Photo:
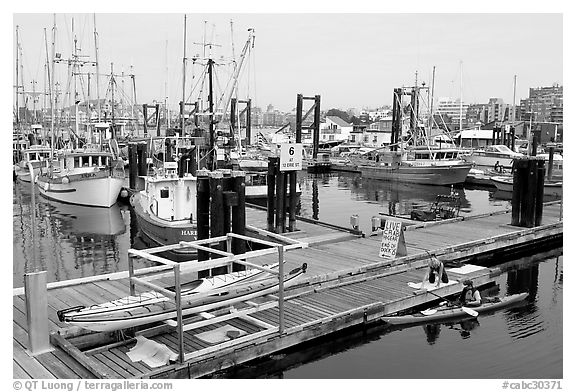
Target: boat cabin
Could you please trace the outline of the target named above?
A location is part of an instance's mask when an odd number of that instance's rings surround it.
[[[147,198],[148,208],[150,208],[152,213],[158,218],[170,221],[187,220],[191,222],[196,213],[196,188],[197,178],[188,173],[181,177],[178,176],[178,166],[177,162],[164,162],[163,170],[157,172],[155,176],[151,176],[147,178],[144,192]]]

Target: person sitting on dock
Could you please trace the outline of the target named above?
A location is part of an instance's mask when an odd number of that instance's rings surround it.
[[[482,300],[479,290],[474,287],[472,280],[468,279],[463,282],[464,286],[461,293],[459,298],[459,302],[461,306],[468,306],[472,307],[477,306],[481,306]]]
[[[439,287],[441,282],[444,283],[448,283],[449,279],[447,274],[443,263],[437,258],[434,255],[429,262],[429,266],[423,278],[422,285],[423,287],[427,279],[429,283],[433,284],[436,283],[436,286]]]

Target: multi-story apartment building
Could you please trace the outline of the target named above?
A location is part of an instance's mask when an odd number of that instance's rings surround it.
[[[531,117],[533,121],[537,121],[563,123],[563,86],[555,84],[550,87],[529,88],[529,97],[520,101],[520,112],[522,116],[522,119],[528,121]]]
[[[453,124],[459,124],[461,117],[463,125],[465,125],[467,112],[469,105],[464,102],[460,103],[460,99],[447,98],[439,98],[435,103],[435,114],[440,115],[445,115],[451,118]]]

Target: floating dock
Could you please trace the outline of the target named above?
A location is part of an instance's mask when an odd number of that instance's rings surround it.
[[[136,339],[117,333],[87,333],[60,322],[55,312],[64,308],[105,302],[130,295],[130,280],[126,272],[48,284],[47,297],[51,351],[35,355],[29,353],[27,308],[23,290],[14,288],[13,305],[13,378],[196,378],[266,356],[304,342],[312,344],[314,339],[354,326],[376,322],[383,316],[406,310],[435,301],[437,297],[428,292],[411,288],[408,283],[421,282],[431,252],[452,268],[447,272],[454,283],[433,290],[436,295],[445,296],[459,293],[463,279],[472,279],[477,286],[491,283],[500,272],[499,268],[480,267],[483,261],[534,249],[542,249],[544,244],[561,248],[563,231],[562,203],[554,202],[544,204],[541,226],[530,228],[511,226],[510,210],[437,222],[417,223],[405,227],[404,234],[407,255],[391,260],[379,257],[381,235],[363,236],[342,228],[308,220],[298,220],[297,231],[276,235],[266,232],[266,212],[247,207],[247,229],[272,242],[285,244],[286,271],[307,263],[307,272],[281,294],[268,294],[190,316],[184,319],[181,336],[176,322],[172,320],[156,326],[135,331],[136,335],[165,345],[173,352],[181,355],[180,360],[160,367],[152,367],[143,362],[132,362],[127,354],[136,344]],[[249,261],[260,265],[273,263],[279,259],[275,254],[263,254]],[[224,332],[237,331],[232,337]]]

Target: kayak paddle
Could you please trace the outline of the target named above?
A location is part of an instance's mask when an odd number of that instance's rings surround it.
[[[473,317],[477,317],[478,316],[478,312],[472,309],[462,306],[461,309],[464,312]],[[426,291],[428,292],[441,299],[442,299],[446,300],[447,299],[431,291]]]

